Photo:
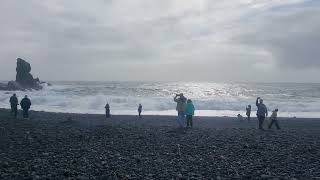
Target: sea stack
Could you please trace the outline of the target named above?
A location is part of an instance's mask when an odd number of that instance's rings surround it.
[[[43,88],[40,86],[40,82],[39,78],[34,79],[31,73],[31,65],[27,62],[24,60],[20,58],[17,59],[16,76],[16,82],[24,88],[29,89],[29,88],[37,90]]]
[[[41,90],[42,88],[39,78],[34,78],[31,73],[31,65],[26,61],[20,58],[17,58],[16,76],[16,80],[14,81],[9,81],[7,85],[6,86],[2,84],[0,86],[0,90],[7,90],[11,91],[18,90],[28,90],[26,89],[33,90]]]

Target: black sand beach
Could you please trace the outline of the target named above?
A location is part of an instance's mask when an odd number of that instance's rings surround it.
[[[142,120],[134,116],[114,116],[106,120],[103,115],[90,115],[36,112],[31,112],[31,120],[25,120],[21,119],[15,120],[10,117],[8,110],[0,109],[0,179],[293,179],[320,179],[320,119],[280,118],[280,125],[283,129],[279,131],[275,130],[257,131],[257,121],[254,117],[250,123],[245,122],[239,123],[236,118],[220,117],[196,117],[194,121],[194,128],[181,130],[176,128],[175,117],[167,116],[144,116]]]

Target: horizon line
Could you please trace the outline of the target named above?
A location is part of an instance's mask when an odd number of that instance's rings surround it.
[[[240,83],[259,84],[268,84],[272,83],[277,84],[320,84],[320,82],[297,82],[289,81],[285,82],[281,81],[262,81],[264,82],[258,81],[223,81],[203,80],[194,81],[196,80],[189,81],[181,80],[40,80],[43,82],[142,82],[157,83],[155,82],[164,83],[168,83],[172,82],[172,83],[176,82],[185,83],[237,83],[242,84]],[[14,80],[0,80],[0,82],[7,82],[12,81]]]

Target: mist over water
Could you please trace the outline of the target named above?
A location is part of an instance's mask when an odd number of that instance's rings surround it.
[[[186,83],[164,82],[52,82],[53,86],[44,87],[43,91],[29,91],[25,92],[19,91],[15,92],[18,96],[19,100],[26,94],[32,99],[32,109],[36,110],[56,112],[91,113],[103,114],[106,102],[109,102],[112,114],[136,114],[139,103],[143,104],[144,114],[176,115],[173,98],[176,93],[183,92],[187,98],[192,99],[197,109],[196,115],[205,116],[234,116],[239,113],[245,115],[245,108],[248,104],[252,104],[252,116],[255,116],[255,101],[258,96],[262,97],[270,111],[276,108],[280,109],[279,115],[293,117],[320,117],[320,84],[315,84],[267,83],[263,84],[251,83],[196,83],[190,82]],[[9,108],[9,98],[13,92],[4,91],[0,91],[0,108]]]

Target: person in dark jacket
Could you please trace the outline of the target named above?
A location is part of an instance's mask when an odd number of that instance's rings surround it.
[[[247,121],[250,122],[251,110],[251,105],[248,105],[246,108]]]
[[[275,109],[272,113],[272,115],[270,117],[271,123],[270,123],[268,128],[269,128],[270,130],[274,123],[276,127],[279,131],[281,129],[279,125],[277,116],[278,110],[279,109]]]
[[[179,93],[181,94],[176,94],[176,97],[175,95],[174,100],[177,104],[176,109],[178,113],[178,115],[177,122],[180,128],[184,127],[185,125],[185,112],[187,99],[188,98],[184,97],[183,93]]]
[[[21,100],[20,105],[23,110],[23,117],[24,119],[28,119],[29,117],[29,110],[31,106],[31,102],[27,95],[25,95],[25,97]]]
[[[109,118],[110,116],[110,105],[107,103],[105,107],[106,113],[106,118]]]
[[[259,121],[259,129],[264,130],[263,128],[263,124],[266,116],[267,117],[268,116],[268,112],[267,108],[265,104],[263,104],[263,101],[259,96],[256,101],[257,111],[257,117]]]
[[[9,100],[11,107],[11,115],[13,115],[16,119],[17,117],[17,110],[18,112],[17,106],[19,105],[18,102],[18,97],[17,99],[16,94],[13,94],[10,98],[10,102]]]
[[[139,118],[141,118],[142,109],[142,105],[140,104],[139,103],[138,110]]]

